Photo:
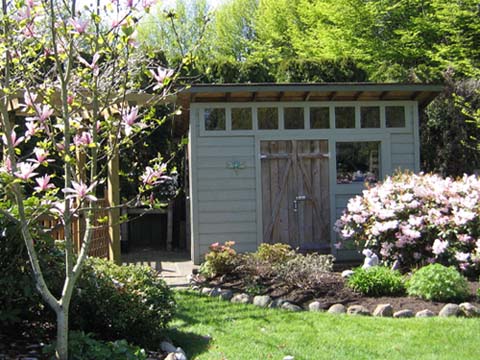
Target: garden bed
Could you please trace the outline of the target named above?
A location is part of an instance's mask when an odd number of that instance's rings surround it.
[[[327,310],[332,304],[342,304],[347,307],[351,305],[362,305],[372,312],[378,304],[390,304],[396,311],[407,309],[417,312],[425,309],[429,309],[437,314],[443,307],[447,303],[441,302],[436,302],[423,300],[418,298],[405,296],[389,296],[375,297],[365,296],[355,292],[347,286],[345,280],[340,273],[334,272],[322,274],[322,284],[314,289],[303,290],[303,289],[290,287],[276,279],[269,279],[261,283],[257,283],[253,286],[247,278],[231,274],[220,276],[207,280],[199,274],[194,279],[199,286],[206,287],[229,289],[237,293],[247,293],[251,295],[268,295],[273,299],[281,298],[307,309],[310,302],[317,301],[320,303],[322,309]],[[477,293],[479,286],[479,282],[469,282],[470,294],[469,298],[465,300],[480,308],[480,302],[478,302]]]

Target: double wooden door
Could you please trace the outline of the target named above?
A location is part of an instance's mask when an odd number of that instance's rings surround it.
[[[330,242],[330,210],[328,164],[328,142],[324,140],[270,140],[260,142],[261,157],[263,241],[267,243],[286,243],[294,247],[327,246]]]

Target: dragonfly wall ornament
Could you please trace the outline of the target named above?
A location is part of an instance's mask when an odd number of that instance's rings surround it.
[[[234,170],[235,174],[238,174],[238,171],[245,168],[246,166],[246,165],[244,161],[234,160],[228,162],[227,163],[227,168],[230,169]]]

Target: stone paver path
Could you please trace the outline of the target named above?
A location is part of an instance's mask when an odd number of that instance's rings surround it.
[[[186,288],[189,286],[188,277],[192,272],[195,267],[190,259],[190,255],[185,253],[170,252],[147,249],[140,249],[122,255],[122,264],[130,264],[147,265],[160,272],[161,275],[168,285],[175,288]]]

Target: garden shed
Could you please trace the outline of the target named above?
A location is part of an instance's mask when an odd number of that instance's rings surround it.
[[[195,85],[180,95],[180,100],[189,111],[189,149],[188,154],[191,251],[194,262],[198,264],[212,243],[233,240],[238,251],[255,251],[260,243],[287,243],[295,248],[331,252],[340,260],[349,260],[357,254],[353,251],[335,248],[336,238],[333,225],[351,197],[362,192],[366,182],[375,183],[398,169],[420,170],[419,113],[442,89],[439,85],[354,83],[318,84],[247,84]]]

